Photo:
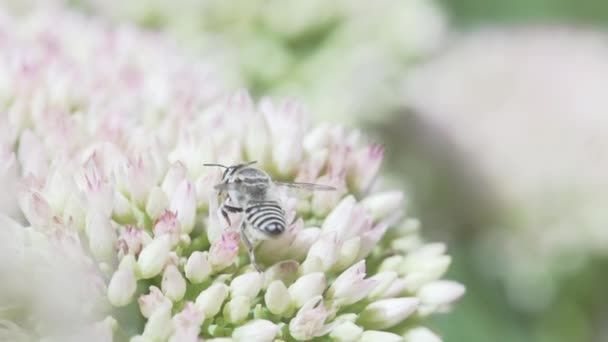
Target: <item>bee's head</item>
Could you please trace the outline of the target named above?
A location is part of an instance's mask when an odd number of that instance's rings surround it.
[[[204,166],[216,166],[221,167],[225,169],[222,175],[222,182],[214,187],[218,190],[226,190],[227,184],[232,184],[232,187],[237,187],[237,188],[242,186],[242,180],[237,174],[238,171],[252,164],[256,163],[256,161],[251,162],[245,163],[228,166],[226,166],[219,164],[204,164]]]

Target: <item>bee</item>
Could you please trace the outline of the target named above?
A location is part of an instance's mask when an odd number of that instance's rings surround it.
[[[224,198],[220,207],[221,213],[230,226],[229,213],[241,213],[241,222],[239,230],[241,238],[248,251],[249,258],[256,270],[261,271],[255,260],[253,241],[276,238],[286,231],[285,210],[280,206],[278,188],[284,187],[314,191],[332,191],[337,189],[331,186],[309,183],[283,182],[274,181],[265,171],[260,168],[252,166],[256,161],[251,162],[227,166],[219,164],[203,164],[207,166],[216,166],[224,168],[221,183],[215,185],[214,189],[218,191],[220,196]]]

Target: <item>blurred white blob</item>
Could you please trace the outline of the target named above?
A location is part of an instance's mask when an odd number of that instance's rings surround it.
[[[541,308],[551,300],[554,276],[575,269],[591,254],[608,254],[608,210],[608,96],[608,36],[604,33],[557,27],[538,27],[506,30],[489,29],[456,37],[439,57],[416,70],[407,79],[404,93],[407,104],[456,145],[463,153],[471,168],[479,169],[491,186],[488,191],[496,193],[505,210],[507,225],[514,229],[504,232],[490,232],[484,244],[492,258],[500,257],[506,268],[485,265],[505,277],[508,289],[516,302],[529,309]]]

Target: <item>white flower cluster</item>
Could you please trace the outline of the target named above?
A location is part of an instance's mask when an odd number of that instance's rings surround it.
[[[196,341],[212,339],[242,341],[304,341],[324,337],[339,341],[440,341],[439,337],[423,326],[425,316],[444,311],[465,292],[461,284],[441,279],[451,262],[443,244],[426,244],[419,238],[416,220],[402,218],[403,193],[378,190],[376,178],[383,154],[382,147],[366,144],[359,134],[331,125],[309,126],[304,109],[295,102],[263,99],[256,106],[246,92],[225,93],[206,64],[187,58],[163,38],[127,27],[114,28],[92,19],[61,12],[31,13],[17,20],[0,15],[0,103],[4,178],[18,180],[17,198],[26,228],[3,216],[3,259],[15,261],[1,270],[3,279],[16,279],[0,287],[0,336],[9,340],[27,339],[66,340]],[[202,166],[206,162],[230,164],[253,159],[275,178],[334,185],[339,191],[315,193],[303,199],[282,196],[289,228],[280,238],[259,243],[255,252],[265,272],[257,272],[250,263],[235,226],[228,226],[218,213],[218,197],[213,188],[220,180],[220,170]]]

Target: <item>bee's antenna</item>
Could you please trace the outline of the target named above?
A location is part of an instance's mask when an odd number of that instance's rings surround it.
[[[245,164],[246,166],[251,165],[257,163],[257,161],[252,161],[250,162],[249,162]]]
[[[221,167],[225,169],[229,167],[220,164],[208,163],[202,165],[205,166],[216,166]]]

